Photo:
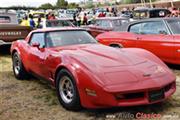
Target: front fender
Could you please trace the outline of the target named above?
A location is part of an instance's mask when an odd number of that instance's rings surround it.
[[[98,85],[98,83],[94,81],[96,81],[96,80],[95,76],[92,73],[92,72],[87,69],[85,65],[82,64],[77,61],[72,61],[71,59],[68,63],[67,59],[66,62],[62,62],[62,64],[59,64],[56,69],[56,75],[54,76],[57,76],[58,71],[64,68],[68,70],[73,76],[75,80],[78,90],[80,96],[81,104],[81,105],[85,107],[90,106],[92,106],[92,103],[89,101],[86,100],[91,98],[91,97],[87,95],[86,90],[86,89],[90,89],[91,90],[96,91],[97,94],[101,94],[100,93],[98,93],[103,91],[102,86]],[[56,83],[55,81],[54,83]]]
[[[124,48],[120,49],[123,50],[123,51],[135,54],[138,56],[145,58],[152,61],[165,67],[168,68],[167,66],[162,60],[152,53],[144,49],[138,48]]]
[[[20,56],[21,52],[19,49],[19,43],[20,42],[16,41],[14,42],[13,42],[10,49],[11,55],[16,51],[17,51]]]

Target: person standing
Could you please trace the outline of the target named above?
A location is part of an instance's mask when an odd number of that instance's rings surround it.
[[[30,21],[29,19],[29,21],[30,27],[35,28],[36,27],[35,22],[33,19],[33,15],[31,14],[29,14]]]
[[[23,20],[20,24],[20,25],[25,26],[30,26],[29,23],[27,15],[26,14]]]
[[[86,13],[84,13],[83,21],[83,25],[87,25],[88,23],[88,21]]]
[[[39,17],[37,22],[37,26],[36,27],[38,28],[42,28],[42,26],[41,22],[42,24],[41,17]]]
[[[76,27],[77,26],[76,13],[74,13],[73,16],[73,23]]]
[[[76,16],[77,26],[80,27],[81,23],[81,17],[77,14]]]
[[[49,20],[55,20],[56,18],[54,14],[50,14],[50,15],[48,19]]]

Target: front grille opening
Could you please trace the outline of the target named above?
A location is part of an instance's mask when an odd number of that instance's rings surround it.
[[[121,100],[125,99],[126,100],[133,99],[144,98],[144,94],[145,96],[144,92],[137,92],[139,93],[135,93],[121,94],[117,94],[116,97],[117,100]]]
[[[159,100],[164,99],[165,95],[164,94],[164,89],[159,89],[161,90],[157,90],[149,91],[148,94],[149,99],[148,97],[149,101],[150,102],[154,102]]]
[[[169,91],[172,87],[174,83],[171,83],[166,86],[165,86],[164,90],[165,88],[165,92]]]

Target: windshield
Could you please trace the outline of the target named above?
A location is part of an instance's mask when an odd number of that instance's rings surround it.
[[[73,26],[73,25],[70,21],[66,20],[54,20],[52,21],[46,21],[46,27],[62,27],[69,26]]]
[[[47,47],[65,46],[68,45],[82,44],[97,43],[96,41],[88,32],[84,31],[54,31],[52,32],[48,32],[46,36],[47,43]]]
[[[180,19],[178,20],[167,20],[168,23],[174,35],[175,34],[180,34]]]

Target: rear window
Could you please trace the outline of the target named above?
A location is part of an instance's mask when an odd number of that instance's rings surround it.
[[[10,23],[11,22],[10,17],[6,16],[0,16],[0,23]]]
[[[120,26],[129,22],[129,20],[123,19],[125,20],[121,19],[123,20],[118,19],[120,20],[113,20],[112,23],[113,23],[115,27]]]

